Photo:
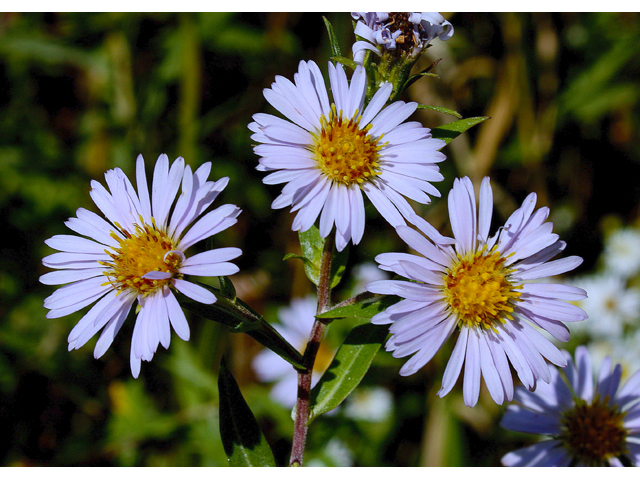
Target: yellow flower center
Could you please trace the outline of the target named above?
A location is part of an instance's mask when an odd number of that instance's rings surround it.
[[[374,140],[368,133],[371,123],[363,128],[359,126],[360,117],[357,111],[351,119],[343,119],[342,111],[337,115],[335,105],[332,105],[332,111],[328,119],[323,115],[321,119],[321,131],[314,135],[315,145],[311,148],[320,169],[330,180],[348,185],[356,183],[361,185],[365,180],[369,180],[381,173],[378,162],[378,152],[385,144],[379,144],[381,136]]]
[[[155,292],[165,285],[169,284],[171,278],[182,278],[179,270],[183,257],[176,251],[173,239],[159,229],[152,220],[152,226],[141,221],[143,226],[135,225],[135,233],[130,233],[115,224],[125,237],[124,239],[112,232],[111,236],[119,242],[119,246],[113,252],[105,251],[111,256],[112,260],[108,262],[99,262],[109,269],[103,273],[109,278],[109,283],[119,291],[132,290],[142,295],[148,295]],[[171,273],[170,278],[157,280],[142,277],[153,271]]]
[[[458,256],[458,261],[446,271],[444,278],[444,291],[445,297],[452,311],[457,315],[460,326],[474,327],[479,326],[495,330],[495,323],[513,319],[513,303],[519,300],[521,285],[515,285],[508,279],[513,270],[504,266],[505,258],[501,256],[499,252],[494,250],[487,253],[485,248],[473,254],[463,257]]]
[[[559,438],[567,449],[577,461],[581,462],[588,466],[604,466],[609,459],[628,453],[626,446],[626,438],[628,433],[622,424],[625,413],[621,412],[615,405],[612,407],[608,405],[609,398],[607,395],[602,403],[597,395],[592,404],[587,404],[583,399],[577,399],[574,407],[561,415],[561,433]]]

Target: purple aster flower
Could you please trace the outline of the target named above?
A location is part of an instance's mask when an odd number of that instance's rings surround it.
[[[509,453],[502,458],[504,466],[622,466],[626,465],[640,466],[640,371],[635,372],[620,388],[622,368],[618,363],[612,370],[612,361],[610,357],[605,358],[594,381],[591,358],[586,348],[582,345],[576,349],[575,363],[566,351],[567,367],[560,372],[554,367],[551,371],[551,380],[549,384],[541,384],[532,393],[521,387],[517,388],[514,397],[515,404],[509,405],[501,422],[502,427],[511,430],[541,435],[548,435],[552,438]]]
[[[362,64],[366,50],[370,50],[380,55],[386,51],[406,52],[415,59],[436,37],[444,42],[453,36],[454,30],[450,22],[446,21],[443,16],[436,12],[352,12],[352,18],[357,21],[354,33],[365,40],[357,40],[352,47],[354,62]]]
[[[510,361],[523,384],[533,390],[539,378],[549,383],[551,375],[545,358],[557,365],[566,365],[562,353],[533,326],[543,329],[561,341],[569,340],[569,331],[563,323],[584,320],[587,316],[579,307],[563,302],[583,299],[586,295],[582,289],[571,286],[527,282],[566,272],[578,266],[583,260],[576,256],[548,261],[566,247],[552,231],[552,224],[546,221],[550,209],[543,207],[534,212],[536,194],[530,194],[495,236],[489,237],[493,199],[488,177],[483,180],[480,190],[478,212],[472,182],[466,178],[456,179],[448,198],[449,212],[454,238],[444,237],[420,217],[411,220],[431,241],[408,226],[396,227],[397,234],[420,255],[401,253],[385,253],[375,257],[381,269],[394,272],[412,281],[390,280],[373,282],[366,287],[372,293],[399,295],[404,299],[372,318],[373,324],[392,324],[386,349],[398,358],[415,354],[400,370],[401,375],[412,375],[430,360],[448,338],[458,329],[459,335],[444,374],[439,396],[444,396],[452,389],[464,365],[463,398],[467,406],[476,405],[482,376],[494,401],[499,404],[513,397],[513,383],[509,365]]]
[[[48,318],[59,318],[97,302],[71,331],[68,338],[70,350],[79,348],[102,329],[94,351],[95,358],[102,356],[111,344],[136,300],[138,304],[131,346],[130,364],[133,376],[138,378],[142,360],[150,361],[160,343],[168,349],[171,337],[170,325],[182,340],[189,340],[189,326],[172,290],[176,290],[201,303],[212,304],[217,298],[207,290],[184,279],[184,275],[205,276],[226,276],[237,272],[239,267],[227,262],[242,254],[239,248],[221,248],[207,251],[187,258],[184,252],[196,243],[224,230],[235,223],[241,209],[233,205],[224,205],[202,216],[229,181],[226,177],[214,182],[206,181],[212,166],[206,162],[194,174],[180,156],[170,167],[168,157],[163,153],[156,162],[150,197],[142,155],[138,156],[136,167],[137,191],[120,168],[106,171],[105,178],[110,191],[96,181],[92,181],[90,195],[107,220],[83,208],[77,210],[77,217],[69,219],[65,224],[79,235],[56,235],[44,242],[60,252],[44,257],[43,265],[59,270],[42,275],[39,280],[46,285],[63,285],[44,301]],[[175,199],[181,184],[183,192]]]
[[[292,225],[293,231],[307,231],[320,215],[319,230],[324,239],[336,225],[336,247],[341,251],[349,241],[357,245],[363,236],[365,221],[363,192],[386,220],[394,226],[406,223],[404,219],[416,215],[404,196],[423,204],[430,203],[429,195],[439,196],[438,190],[429,183],[443,179],[436,164],[446,158],[439,150],[445,145],[444,141],[432,138],[430,131],[417,122],[403,122],[417,109],[417,103],[395,102],[383,109],[393,87],[388,83],[382,85],[368,104],[364,105],[366,74],[363,67],[357,67],[349,84],[342,65],[329,63],[329,76],[333,98],[330,102],[324,80],[317,65],[311,62],[301,62],[293,82],[278,75],[271,88],[263,90],[265,97],[270,104],[287,117],[290,121],[266,114],[255,114],[249,128],[255,133],[250,137],[259,144],[253,149],[261,158],[257,170],[273,172],[263,179],[266,184],[286,183],[281,194],[272,204],[272,209],[292,206],[291,211],[297,213]]]

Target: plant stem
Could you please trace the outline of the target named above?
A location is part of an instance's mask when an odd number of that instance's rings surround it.
[[[312,328],[310,335],[303,357],[302,363],[305,368],[298,371],[298,391],[296,405],[292,448],[290,462],[290,466],[302,466],[308,428],[309,408],[309,400],[313,368],[319,347],[327,327],[331,320],[316,319]],[[325,313],[330,307],[330,296],[331,292],[330,277],[333,239],[330,235],[325,242],[321,260],[319,279],[317,289],[318,304],[317,314]]]

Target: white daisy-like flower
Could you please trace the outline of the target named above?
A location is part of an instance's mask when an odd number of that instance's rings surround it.
[[[633,228],[626,228],[615,231],[606,240],[603,255],[605,269],[609,270],[612,273],[627,278],[636,275],[640,270],[640,231]]]
[[[519,386],[514,396],[515,404],[509,405],[500,425],[509,430],[551,436],[552,438],[509,453],[501,459],[505,466],[551,467],[556,466],[622,466],[626,463],[640,467],[640,371],[636,371],[620,389],[622,368],[618,363],[612,370],[612,361],[610,357],[605,358],[594,381],[592,362],[586,347],[581,346],[576,349],[575,364],[568,353],[564,352],[568,364],[561,373],[553,367],[549,384],[540,384],[533,393]]]
[[[142,360],[150,361],[160,343],[168,349],[171,337],[170,324],[181,339],[188,340],[191,331],[172,288],[201,303],[212,304],[217,298],[207,290],[184,279],[184,275],[205,276],[225,276],[238,272],[238,267],[228,262],[242,254],[239,248],[221,248],[207,251],[187,258],[184,252],[196,243],[220,232],[236,223],[240,209],[234,205],[224,205],[202,216],[230,180],[225,177],[215,182],[207,181],[212,165],[207,162],[194,172],[179,157],[170,167],[168,158],[164,153],[158,159],[154,170],[151,195],[148,188],[143,157],[138,155],[136,167],[137,192],[123,171],[118,168],[106,172],[105,177],[109,190],[97,181],[92,181],[90,195],[107,220],[81,207],[65,224],[79,235],[55,235],[44,243],[59,252],[43,258],[43,265],[59,270],[39,277],[42,283],[52,285],[68,284],[58,289],[44,301],[48,318],[62,317],[97,302],[69,333],[69,350],[80,348],[102,328],[93,356],[100,358],[110,346],[136,300],[138,304],[131,345],[130,363],[133,376],[138,378]],[[183,191],[175,201],[180,185]]]
[[[263,382],[275,382],[270,392],[272,398],[286,408],[291,408],[296,404],[298,375],[291,365],[271,350],[265,349],[253,358],[252,365],[259,380]],[[313,294],[303,298],[294,298],[289,306],[279,309],[278,316],[280,323],[272,325],[283,338],[302,353],[304,350],[314,323],[317,307],[317,299]],[[316,384],[333,359],[334,351],[327,347],[326,342],[321,342],[312,373],[312,387]]]
[[[354,32],[358,36],[366,39],[356,41],[351,49],[355,63],[362,64],[366,50],[370,50],[381,56],[386,50],[406,53],[415,59],[436,37],[444,42],[453,36],[454,28],[442,15],[436,12],[352,12],[352,18],[357,21]]]
[[[593,276],[574,279],[571,284],[579,287],[589,292],[589,297],[576,303],[587,312],[591,321],[576,324],[576,331],[584,331],[596,337],[606,337],[611,338],[621,335],[625,324],[632,323],[640,317],[640,291],[636,288],[626,288],[626,280],[616,275],[606,273]]]
[[[412,375],[427,363],[457,328],[459,335],[444,374],[439,396],[444,396],[451,390],[465,364],[463,395],[465,404],[472,407],[477,402],[482,376],[494,401],[499,404],[512,399],[514,386],[509,366],[510,361],[523,384],[533,390],[539,378],[548,383],[551,378],[545,358],[557,365],[565,366],[565,359],[559,350],[533,326],[545,330],[558,340],[567,341],[570,333],[563,323],[584,320],[587,314],[579,308],[562,300],[581,300],[586,293],[580,288],[555,284],[527,283],[532,280],[563,273],[578,266],[583,260],[575,256],[549,261],[567,245],[552,233],[552,224],[546,221],[550,209],[543,207],[534,212],[536,194],[530,194],[495,236],[489,237],[493,199],[488,177],[482,181],[477,212],[474,188],[469,178],[456,179],[448,198],[450,219],[454,238],[436,238],[428,224],[414,221],[434,243],[407,226],[396,227],[397,234],[419,255],[400,253],[385,253],[375,257],[381,268],[405,277],[412,281],[391,280],[374,282],[366,288],[373,293],[398,295],[404,299],[372,318],[373,324],[392,324],[386,348],[397,358],[415,354],[400,370],[401,375]]]
[[[318,457],[312,459],[307,463],[306,467],[350,467],[354,465],[353,453],[343,441],[337,438],[332,438],[326,445]]]
[[[344,412],[346,416],[355,420],[361,420],[371,422],[382,422],[388,418],[393,408],[393,397],[391,393],[388,389],[381,387],[359,387],[348,397]]]
[[[444,141],[432,138],[430,131],[417,122],[402,123],[417,109],[417,103],[396,102],[384,108],[392,89],[390,82],[382,85],[365,108],[366,73],[363,67],[357,67],[349,84],[342,65],[329,63],[329,76],[333,98],[330,102],[324,80],[317,65],[313,61],[300,63],[293,82],[278,75],[271,87],[264,90],[264,96],[271,105],[287,117],[289,121],[267,114],[255,114],[249,128],[255,133],[250,137],[259,144],[253,150],[261,157],[258,171],[275,171],[264,178],[266,184],[286,183],[281,194],[271,205],[274,209],[292,206],[291,212],[298,212],[292,224],[293,231],[307,231],[320,215],[319,233],[324,239],[336,224],[336,248],[341,251],[349,241],[357,245],[363,236],[365,221],[363,192],[386,220],[394,226],[402,224],[415,213],[404,196],[423,204],[430,203],[429,195],[439,196],[438,190],[429,183],[443,179],[436,164],[446,158],[439,150],[445,145]]]
[[[384,280],[389,278],[389,275],[385,272],[380,270],[374,262],[367,262],[354,267],[353,272],[354,285],[351,290],[355,294],[363,292],[367,284],[379,280]]]
[[[623,367],[623,378],[629,375],[629,372],[634,372],[640,369],[640,350],[637,345],[640,345],[640,329],[630,334],[617,337],[610,337],[605,340],[601,339],[589,342],[586,346],[588,347],[594,364],[601,364],[604,358],[614,352],[617,360]]]

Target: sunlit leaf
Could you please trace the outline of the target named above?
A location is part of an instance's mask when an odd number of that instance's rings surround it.
[[[302,255],[288,254],[284,257],[284,260],[295,258],[303,261],[305,272],[310,281],[317,286],[319,282],[320,269],[325,242],[321,236],[317,227],[313,226],[305,232],[299,232]],[[333,288],[339,284],[345,270],[348,257],[348,246],[343,251],[337,252],[334,247],[332,254],[331,269],[331,278],[330,287]]]
[[[259,467],[276,466],[273,454],[251,410],[244,399],[236,382],[223,360],[220,366],[218,381],[220,404],[220,433],[225,452],[227,455],[230,466]]]
[[[473,117],[455,121],[432,129],[431,133],[433,137],[443,140],[448,144],[452,140],[470,128],[488,119],[489,117],[483,116],[485,117]]]
[[[358,323],[350,332],[336,354],[328,369],[310,393],[310,403],[311,409],[308,423],[312,422],[316,417],[333,409],[339,405],[358,385],[367,372],[375,356],[386,338],[388,331],[388,326],[371,324],[368,318],[360,318]]]
[[[438,112],[447,114],[452,115],[458,118],[462,118],[462,115],[456,111],[443,107],[439,106],[419,105],[418,104],[418,109],[426,109],[436,111]]]
[[[394,296],[386,296],[381,299],[380,296],[372,294],[370,298],[364,300],[354,304],[343,306],[337,306],[334,308],[317,316],[317,318],[329,319],[348,318],[364,318],[368,319],[381,312],[391,305],[397,302],[398,298]]]
[[[333,57],[341,57],[341,52],[338,40],[336,36],[332,25],[327,18],[323,16],[323,18],[327,31],[329,38],[332,53]]]
[[[437,74],[422,72],[413,75],[409,77],[409,78],[406,82],[403,88],[403,92],[404,91],[410,86],[414,83],[421,78],[426,76],[436,78],[440,78]]]

